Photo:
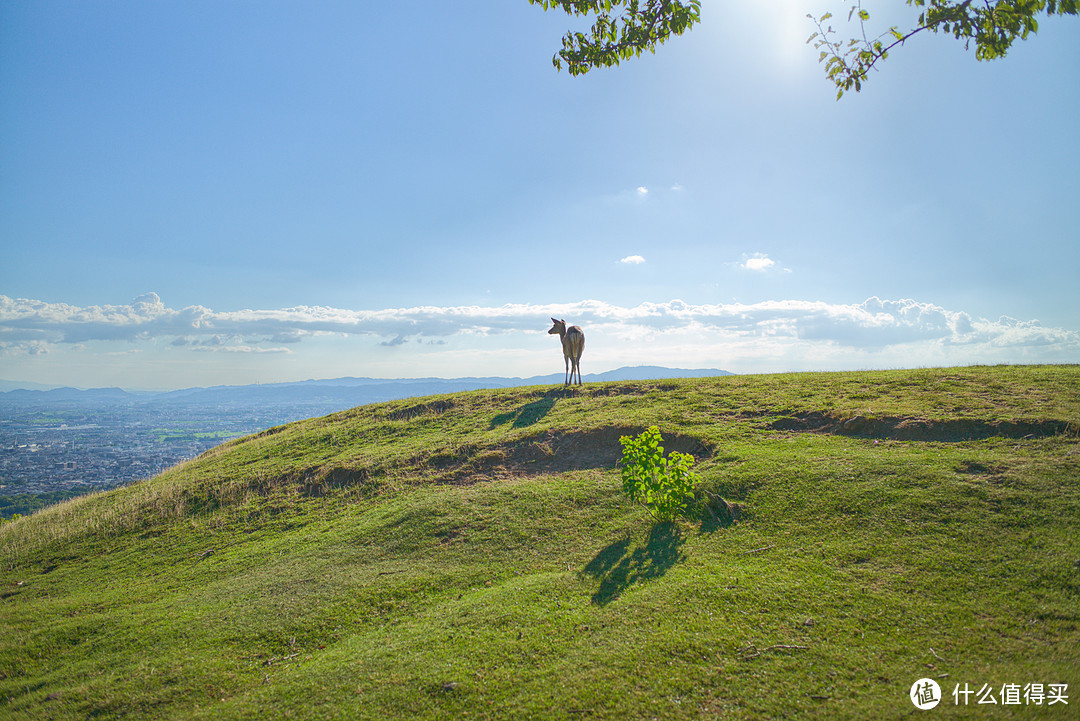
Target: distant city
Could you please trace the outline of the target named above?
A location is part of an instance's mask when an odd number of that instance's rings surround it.
[[[128,392],[117,388],[82,390],[67,388],[44,390],[18,389],[0,393],[0,496],[43,495],[60,498],[92,490],[112,488],[153,476],[228,440],[301,419],[315,417],[369,403],[468,390],[563,383],[562,373],[531,378],[386,379],[352,378],[265,385],[213,387],[160,393]],[[585,382],[730,375],[722,370],[681,370],[648,366],[628,368],[585,376]]]
[[[255,409],[185,406],[174,407],[140,403],[91,404],[84,408],[73,402],[56,403],[44,402],[15,404],[0,399],[0,495],[37,494],[55,491],[114,487],[152,476],[180,462],[194,457],[224,441],[303,417],[303,411],[288,408]]]

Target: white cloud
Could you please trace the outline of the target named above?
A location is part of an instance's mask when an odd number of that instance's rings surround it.
[[[640,255],[631,255],[620,259],[619,262],[623,264],[642,264],[646,262],[644,257]]]
[[[649,193],[649,189],[644,186],[640,186],[636,188],[637,194],[641,197],[645,196]]]
[[[766,255],[762,254],[756,254],[747,257],[741,267],[748,270],[762,272],[766,271],[775,265],[775,261],[771,259]]]
[[[0,296],[0,353],[33,364],[31,355],[56,349],[88,359],[132,347],[155,349],[174,358],[192,351],[232,354],[279,354],[296,358],[325,358],[339,348],[364,354],[365,362],[376,365],[394,354],[398,377],[411,357],[436,369],[441,361],[483,350],[493,358],[539,357],[542,364],[549,316],[563,318],[586,329],[591,367],[598,370],[639,363],[726,368],[738,372],[803,369],[830,369],[1012,362],[1080,362],[1080,332],[1006,317],[990,320],[912,299],[888,300],[873,297],[859,304],[835,304],[818,301],[782,300],[745,304],[691,304],[679,300],[624,306],[593,300],[562,304],[509,304],[501,306],[426,306],[364,310],[311,306],[266,310],[215,311],[199,305],[176,310],[145,295],[125,306],[76,306]],[[517,375],[530,372],[501,366],[484,370],[492,374]]]
[[[282,347],[264,347],[245,345],[222,345],[215,344],[195,346],[192,350],[199,352],[226,353],[239,354],[289,354],[293,352],[290,349]]]

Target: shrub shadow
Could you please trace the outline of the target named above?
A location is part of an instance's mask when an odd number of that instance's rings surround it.
[[[662,522],[653,526],[644,544],[632,549],[630,539],[621,539],[602,549],[583,569],[583,573],[598,578],[600,582],[598,590],[592,595],[592,603],[603,606],[617,599],[623,591],[638,582],[660,577],[685,556],[680,549],[685,541],[676,525],[670,522]]]

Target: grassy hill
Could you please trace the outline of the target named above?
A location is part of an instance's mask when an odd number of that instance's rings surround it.
[[[79,498],[0,527],[0,719],[634,718],[892,718],[915,713],[908,690],[922,676],[939,680],[945,698],[933,714],[968,718],[985,707],[956,707],[953,688],[993,686],[997,716],[1075,718],[1080,686],[1080,366],[1056,366],[748,376],[482,391],[366,406],[233,441],[155,478],[107,493]],[[703,492],[694,519],[660,525],[621,495],[618,436],[658,424],[669,448],[695,454]],[[1004,684],[1068,684],[1069,705],[1000,705]],[[720,521],[704,507],[705,489],[736,504],[737,522]]]

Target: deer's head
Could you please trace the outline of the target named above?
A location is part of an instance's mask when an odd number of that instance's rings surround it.
[[[566,330],[566,324],[565,320],[558,320],[554,318],[551,319],[554,325],[548,332],[548,334],[564,334]]]

